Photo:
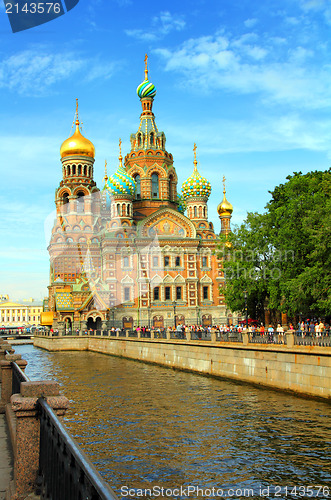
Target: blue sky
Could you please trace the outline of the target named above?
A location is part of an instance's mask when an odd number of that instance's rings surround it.
[[[95,180],[101,188],[106,158],[110,174],[118,165],[118,138],[122,137],[124,154],[129,151],[129,135],[137,130],[141,108],[135,89],[144,77],[144,54],[149,53],[149,75],[157,90],[154,107],[158,128],[166,133],[168,151],[172,153],[180,184],[191,174],[193,167],[193,143],[197,142],[200,173],[210,180],[213,189],[209,204],[209,215],[218,232],[220,228],[216,208],[222,197],[222,175],[227,177],[227,197],[234,207],[233,223],[241,223],[248,211],[263,211],[271,190],[294,171],[326,170],[329,166],[331,149],[331,3],[326,0],[207,0],[155,2],[145,7],[139,2],[127,0],[80,0],[79,4],[67,14],[45,25],[14,34],[0,2],[0,102],[1,206],[0,291],[16,299],[31,297],[40,299],[47,294],[49,267],[44,228],[44,222],[54,208],[54,193],[61,179],[60,144],[70,135],[75,109],[75,97],[79,98],[84,133],[96,146]]]

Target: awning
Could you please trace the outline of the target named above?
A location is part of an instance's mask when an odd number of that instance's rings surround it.
[[[40,325],[45,326],[51,326],[53,322],[54,316],[54,312],[52,311],[48,312],[41,312],[40,321]]]

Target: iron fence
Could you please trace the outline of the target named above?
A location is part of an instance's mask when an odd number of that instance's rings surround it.
[[[12,394],[19,394],[20,392],[20,387],[22,382],[27,382],[30,380],[29,379],[17,364],[16,362],[12,362]]]
[[[294,340],[295,338],[295,345],[311,346],[330,347],[331,347],[331,337],[326,335],[322,336],[316,336],[312,337],[308,336],[301,336],[295,335]]]
[[[53,410],[48,404],[44,398],[39,398],[37,403],[40,417],[40,447],[39,466],[38,487],[41,500],[81,500],[85,499],[92,500],[119,500],[114,492],[103,479],[90,461],[85,455],[61,422]]]

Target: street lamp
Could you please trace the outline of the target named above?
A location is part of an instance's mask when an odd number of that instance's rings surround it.
[[[176,301],[173,301],[174,315],[174,323],[175,329],[177,325],[176,324]]]
[[[199,326],[200,320],[200,316],[199,314],[200,310],[199,306],[197,306],[197,326]]]
[[[115,309],[113,306],[110,310],[112,314],[112,328],[114,328],[114,319]]]
[[[248,295],[247,294],[247,290],[244,291],[245,305],[245,312],[246,328],[246,333],[248,330],[248,316],[247,303],[247,299]]]
[[[148,319],[148,329],[150,329],[150,315],[151,307],[149,306],[147,307]]]

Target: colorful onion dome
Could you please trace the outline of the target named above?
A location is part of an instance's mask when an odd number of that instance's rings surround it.
[[[156,94],[156,90],[154,84],[148,81],[149,80],[144,80],[137,88],[137,93],[140,98],[149,97],[150,97],[154,98]]]
[[[192,175],[183,183],[182,188],[182,194],[184,199],[187,200],[190,198],[200,197],[208,199],[211,193],[211,185],[209,181],[200,175],[197,169],[196,150],[196,146],[194,143],[194,170]]]
[[[140,98],[142,98],[149,97],[154,98],[156,94],[156,90],[154,84],[148,81],[148,74],[147,63],[148,57],[146,53],[145,58],[145,78],[143,82],[137,87],[137,93]]]
[[[109,177],[106,183],[106,188],[112,196],[121,195],[125,195],[133,198],[135,191],[135,182],[133,178],[127,173],[122,163],[121,148],[120,153],[119,160],[120,164],[117,170],[113,175]],[[121,139],[120,141],[120,149],[121,147]]]
[[[226,198],[225,181],[226,180],[224,176],[223,177],[223,198],[222,202],[218,205],[217,210],[218,213],[220,217],[226,215],[231,215],[233,211],[233,207],[231,203],[230,204]]]
[[[177,193],[178,211],[183,214],[185,214],[184,213],[186,209],[186,204],[184,199],[183,196]]]

